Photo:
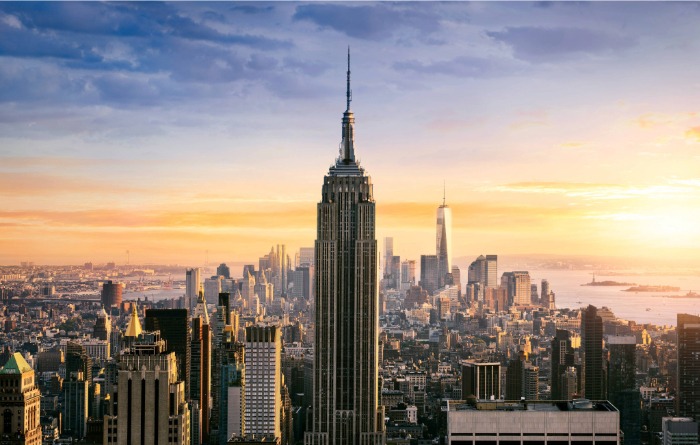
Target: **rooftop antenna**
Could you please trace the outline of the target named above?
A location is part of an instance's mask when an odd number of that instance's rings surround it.
[[[350,66],[350,48],[348,45],[348,58],[347,79],[347,85],[346,94],[347,104],[347,108],[348,112],[350,110],[350,106],[352,95],[352,94],[350,86],[350,73],[351,75]]]
[[[446,189],[445,180],[443,180],[443,207],[445,206],[446,198]]]

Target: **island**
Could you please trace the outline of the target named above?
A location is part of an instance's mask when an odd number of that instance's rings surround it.
[[[635,286],[622,290],[628,292],[675,292],[680,290],[680,287],[671,286],[663,285],[642,285],[640,286]]]
[[[619,282],[615,281],[605,280],[607,281],[594,281],[587,283],[581,284],[581,286],[636,286],[636,283]]]

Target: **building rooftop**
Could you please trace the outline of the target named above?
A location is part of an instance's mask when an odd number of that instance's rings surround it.
[[[7,362],[0,370],[0,374],[23,374],[21,373],[32,371],[31,367],[19,352],[14,352],[16,353],[12,354]]]
[[[475,405],[463,400],[448,401],[448,411],[466,411],[471,410],[476,411],[480,410],[497,411],[525,411],[548,412],[573,411],[618,411],[609,401],[592,401],[585,399],[575,399],[571,401],[543,401],[537,400],[533,401],[521,400],[523,401],[487,400],[478,400]]]

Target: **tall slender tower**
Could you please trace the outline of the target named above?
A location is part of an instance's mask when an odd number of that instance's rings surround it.
[[[313,412],[312,430],[304,437],[307,445],[339,445],[343,444],[366,445],[384,444],[385,440],[383,428],[383,409],[378,406],[378,329],[377,244],[375,236],[375,205],[371,180],[356,160],[354,150],[354,116],[350,108],[351,97],[350,82],[350,55],[348,51],[347,92],[347,107],[342,120],[342,138],[339,157],[324,178],[321,201],[317,208],[317,239],[315,243],[315,346],[313,370]]]
[[[210,423],[209,424],[211,385],[211,336],[210,321],[203,295],[201,291],[193,314],[192,325],[190,375],[190,398],[192,402],[197,402],[200,415],[192,419],[192,444],[209,443]]]
[[[583,351],[583,388],[584,396],[591,400],[602,400],[606,398],[606,387],[604,386],[603,351],[603,325],[601,317],[597,313],[597,307],[590,305],[581,312],[581,340]]]
[[[443,201],[442,205],[438,207],[437,211],[436,242],[436,254],[438,261],[438,278],[439,288],[443,287],[447,283],[446,278],[447,274],[451,273],[451,260],[450,256],[452,253],[452,216],[451,209],[446,205],[445,196],[443,192]]]
[[[685,417],[693,417],[696,422],[700,422],[700,316],[688,314],[677,314],[677,385],[678,391],[676,401],[678,415]]]

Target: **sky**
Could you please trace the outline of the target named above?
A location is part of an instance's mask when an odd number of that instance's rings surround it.
[[[394,253],[412,259],[435,252],[436,207],[443,201],[443,183],[453,215],[453,256],[496,254],[587,255],[646,258],[700,265],[700,4],[696,2],[482,2],[343,3],[182,2],[164,3],[0,2],[0,266],[32,261],[38,264],[126,263],[160,263],[194,266],[225,261],[254,261],[276,244],[286,244],[289,252],[313,244],[323,176],[338,154],[345,97],[347,47],[351,49],[356,152],[374,184],[379,249],[385,236],[394,236]]]

